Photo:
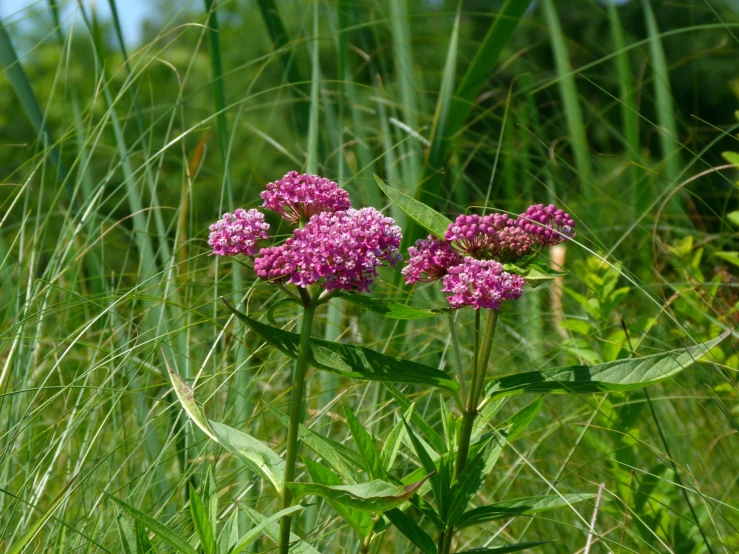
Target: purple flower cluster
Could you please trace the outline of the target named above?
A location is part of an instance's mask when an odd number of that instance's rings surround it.
[[[569,214],[551,204],[547,206],[540,204],[530,206],[518,219],[518,224],[529,236],[532,240],[544,246],[552,246],[563,242],[568,238],[574,238],[575,234],[574,229],[575,222]]]
[[[574,220],[566,213],[554,206],[534,205],[517,219],[497,213],[482,216],[475,214],[459,216],[447,229],[443,240],[431,236],[418,240],[414,246],[409,248],[409,260],[402,272],[405,276],[407,284],[443,280],[443,291],[451,293],[447,298],[452,308],[459,308],[467,304],[476,308],[500,309],[500,301],[520,297],[524,281],[521,277],[503,271],[500,262],[522,257],[532,252],[534,248],[554,245],[574,236]]]
[[[385,264],[396,266],[401,257],[398,251],[401,239],[401,230],[391,218],[384,216],[373,208],[364,208],[359,210],[351,209],[334,213],[324,212],[312,217],[304,228],[299,228],[280,246],[263,249],[255,262],[255,270],[259,278],[270,281],[282,280],[301,287],[317,284],[329,291],[337,289],[367,291],[377,274],[376,268]]]
[[[524,279],[520,276],[503,271],[501,263],[491,260],[480,260],[467,257],[459,264],[449,268],[447,273],[443,278],[443,287],[441,291],[451,293],[446,297],[453,310],[468,305],[476,309],[484,308],[496,310],[500,309],[501,301],[519,298],[523,291]]]
[[[220,220],[210,226],[210,232],[208,243],[212,248],[212,255],[231,256],[241,254],[252,256],[258,251],[257,244],[259,240],[268,238],[269,224],[265,222],[263,214],[257,210],[253,209],[249,210],[237,209],[233,214],[225,213]]]
[[[272,210],[291,223],[305,222],[315,215],[322,212],[333,212],[349,209],[351,204],[348,192],[338,187],[336,183],[326,178],[314,175],[299,174],[295,171],[291,171],[278,181],[268,183],[265,190],[260,195],[263,200],[262,207]]]
[[[301,224],[284,243],[258,249],[257,241],[267,238],[268,225],[258,210],[236,210],[235,214],[225,214],[223,219],[212,225],[209,241],[213,254],[228,256],[243,254],[254,258],[254,269],[259,278],[271,282],[286,282],[303,288],[315,284],[327,290],[352,290],[367,291],[377,274],[377,267],[384,265],[396,266],[402,257],[398,252],[401,240],[401,231],[394,221],[373,208],[352,209],[348,193],[338,187],[336,183],[322,177],[291,172],[279,181],[268,184],[261,196],[264,202],[263,206],[276,212],[294,225]]]

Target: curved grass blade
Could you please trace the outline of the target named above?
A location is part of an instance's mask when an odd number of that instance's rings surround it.
[[[434,386],[457,393],[459,389],[459,384],[443,371],[412,361],[391,357],[363,347],[332,342],[313,338],[310,342],[311,351],[309,363],[317,368],[347,377],[365,380],[424,384]],[[292,358],[297,358],[299,335],[264,324],[249,317],[232,307],[227,301],[223,299],[228,308],[244,323],[271,345]]]
[[[526,393],[584,393],[626,391],[643,388],[663,381],[689,367],[708,353],[710,349],[717,345],[730,335],[731,331],[727,331],[715,339],[693,347],[645,357],[619,360],[591,366],[582,365],[511,375],[494,380],[491,384],[488,393],[492,397],[507,396]]]

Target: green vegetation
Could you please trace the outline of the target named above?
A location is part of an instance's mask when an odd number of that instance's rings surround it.
[[[369,0],[157,2],[137,44],[126,44],[119,20],[128,6],[109,0],[113,20],[101,20],[89,3],[48,1],[0,21],[0,552],[21,553],[184,553],[294,552],[466,554],[499,552],[720,554],[739,551],[739,354],[734,326],[739,322],[739,9],[731,0],[674,3],[655,1]],[[438,283],[406,285],[400,272],[384,266],[368,292],[308,294],[258,280],[246,259],[209,256],[208,226],[226,211],[260,206],[259,192],[291,170],[328,176],[351,194],[354,207],[372,206],[393,217],[403,229],[402,251],[430,233],[441,238],[457,214],[501,212],[516,216],[533,203],[555,203],[577,221],[577,236],[504,268],[526,279],[524,296],[495,310],[450,309]],[[282,240],[292,232],[287,222],[269,212],[270,233]],[[294,363],[306,382],[293,388]]]

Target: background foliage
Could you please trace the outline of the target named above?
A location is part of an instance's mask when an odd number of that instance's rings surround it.
[[[188,482],[199,487],[209,467],[213,469],[223,519],[238,511],[243,529],[252,524],[247,508],[272,514],[271,489],[187,422],[170,387],[162,353],[191,385],[209,417],[246,431],[279,449],[290,362],[241,326],[217,300],[225,294],[253,316],[265,313],[274,293],[239,266],[207,257],[207,225],[228,208],[256,206],[262,186],[292,169],[315,171],[335,179],[361,203],[386,209],[401,222],[404,215],[387,204],[372,175],[450,215],[484,205],[516,214],[532,202],[557,202],[578,221],[578,240],[552,253],[551,265],[568,271],[562,280],[529,292],[502,312],[490,372],[497,375],[656,353],[712,338],[737,322],[737,166],[737,130],[739,13],[734,2],[533,2],[490,69],[477,75],[482,86],[459,130],[443,126],[455,94],[503,2],[462,1],[455,43],[456,2],[400,0],[293,2],[217,2],[218,32],[204,5],[159,2],[140,44],[122,44],[115,22],[98,20],[89,5],[74,7],[75,17],[60,22],[67,4],[38,2],[2,27],[0,97],[0,548],[23,542],[27,552],[118,552],[117,507],[103,492],[117,496],[187,535]],[[733,552],[739,549],[737,463],[737,355],[734,342],[726,341],[712,359],[647,392],[549,397],[526,432],[504,454],[480,493],[487,501],[550,493],[596,493],[603,486],[590,552]],[[325,338],[356,343],[452,371],[444,318],[395,324],[347,303],[317,315]],[[310,382],[309,426],[352,446],[342,402],[383,442],[402,411],[385,386],[316,375]],[[595,499],[551,513],[472,528],[463,546],[556,539],[540,551],[572,553],[585,549]],[[326,504],[315,503],[298,516],[299,529],[317,529],[309,539],[320,552],[356,552],[356,539]],[[411,385],[403,392],[441,433],[438,392]],[[373,289],[378,296],[396,297],[402,288],[397,275],[387,271]],[[413,552],[405,539],[391,529],[376,552]],[[443,307],[442,296],[428,288],[415,291],[417,307]],[[513,398],[498,406],[501,421],[532,399]],[[297,313],[285,304],[273,313],[279,323],[290,327]],[[405,443],[395,464],[400,476],[413,470]],[[471,314],[461,312],[462,343],[471,344]],[[274,546],[265,536],[249,547],[261,552]]]

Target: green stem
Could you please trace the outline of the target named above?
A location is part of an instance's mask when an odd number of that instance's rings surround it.
[[[477,309],[475,323],[475,360],[473,377],[465,411],[464,411],[454,471],[454,481],[458,478],[465,467],[468,460],[470,443],[475,421],[478,414],[477,410],[484,385],[486,371],[492,347],[493,338],[497,324],[498,310],[489,310],[484,334],[480,341],[480,311]],[[450,527],[442,533],[439,542],[439,554],[449,554],[454,533],[454,528]]]
[[[292,506],[292,495],[286,484],[294,481],[297,457],[299,448],[298,434],[302,416],[303,400],[305,393],[306,371],[308,364],[312,323],[315,314],[316,306],[312,301],[305,305],[303,318],[301,326],[298,355],[295,366],[294,379],[290,405],[286,457],[283,487],[282,509]],[[290,543],[291,516],[287,515],[282,518],[280,522],[279,554],[288,554]]]

